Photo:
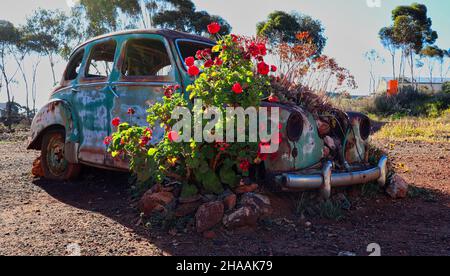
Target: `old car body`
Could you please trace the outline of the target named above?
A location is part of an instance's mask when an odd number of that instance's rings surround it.
[[[165,86],[179,84],[183,91],[194,80],[186,72],[184,58],[195,55],[196,50],[212,47],[215,43],[207,38],[168,30],[136,30],[111,34],[93,39],[79,46],[72,55],[59,86],[51,93],[50,100],[37,114],[33,120],[29,148],[42,151],[41,159],[46,176],[53,179],[62,180],[75,176],[80,164],[116,170],[128,170],[128,161],[111,157],[103,141],[104,137],[111,135],[113,131],[111,120],[118,117],[125,121],[132,120],[133,124],[146,125],[146,111],[149,106],[162,99]],[[264,162],[267,177],[283,190],[300,190],[318,187],[326,197],[332,186],[349,185],[377,180],[383,185],[386,177],[386,158],[382,158],[378,166],[368,168],[367,161],[368,136],[367,131],[367,118],[360,114],[347,114],[349,130],[345,135],[345,143],[342,148],[342,158],[346,168],[338,167],[324,156],[324,138],[319,136],[317,123],[312,114],[297,106],[291,106],[264,102],[268,106],[277,106],[281,108],[282,134],[283,138],[278,153]],[[163,130],[155,130],[156,141],[164,135]],[[136,112],[132,118],[127,114],[130,107]]]

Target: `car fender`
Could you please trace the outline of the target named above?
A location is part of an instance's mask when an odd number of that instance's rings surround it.
[[[77,156],[78,152],[77,148],[79,145],[79,134],[77,125],[74,121],[75,116],[74,115],[71,106],[67,101],[59,99],[54,99],[41,108],[34,118],[32,123],[28,149],[41,150],[42,136],[48,131],[57,128],[62,128],[65,130],[66,142],[65,154],[68,161],[72,163],[78,163]]]

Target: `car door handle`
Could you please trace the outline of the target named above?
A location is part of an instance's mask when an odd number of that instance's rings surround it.
[[[74,93],[78,93],[81,91],[75,88],[73,88],[70,90]]]
[[[119,96],[116,91],[117,87],[115,86],[108,86],[109,91],[117,98],[119,98]]]

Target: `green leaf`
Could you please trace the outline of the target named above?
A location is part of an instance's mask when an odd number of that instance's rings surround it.
[[[184,198],[189,198],[194,196],[198,194],[198,188],[196,186],[188,184],[184,184],[186,185],[183,185],[180,197],[186,199]]]
[[[203,182],[202,180],[203,188],[209,193],[213,193],[218,195],[224,192],[223,188],[218,176],[212,171],[210,169],[202,178]]]
[[[236,187],[238,183],[238,179],[239,180],[235,172],[232,167],[233,166],[227,166],[223,165],[220,171],[220,178],[222,183],[226,184],[232,188]]]

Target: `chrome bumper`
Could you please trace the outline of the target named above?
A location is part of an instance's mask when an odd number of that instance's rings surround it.
[[[386,186],[387,176],[387,164],[388,158],[384,155],[380,160],[377,167],[374,167],[367,170],[337,173],[332,172],[333,165],[332,162],[327,162],[323,168],[322,174],[306,175],[286,173],[277,178],[282,190],[289,191],[311,190],[320,189],[321,193],[324,198],[329,198],[331,194],[331,187],[344,187],[359,184],[363,184],[375,181],[382,187]]]

